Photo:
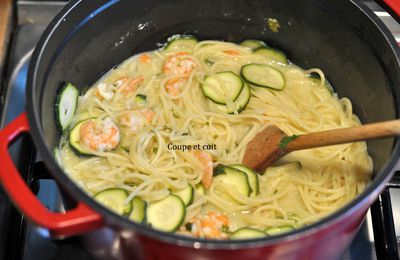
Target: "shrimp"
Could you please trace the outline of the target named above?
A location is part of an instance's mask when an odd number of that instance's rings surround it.
[[[139,58],[139,61],[142,63],[148,63],[146,64],[150,63],[151,59],[151,58],[148,54],[144,53],[146,54],[142,54]]]
[[[177,96],[181,93],[180,89],[184,84],[186,80],[187,79],[183,78],[176,77],[167,81],[165,85],[165,88],[168,94],[175,97],[176,96]]]
[[[200,161],[203,166],[202,170],[203,172],[202,180],[201,180],[203,185],[205,188],[209,188],[211,186],[213,174],[213,162],[212,157],[209,153],[202,151],[198,151],[198,150],[193,152],[194,156]]]
[[[191,221],[192,224],[190,232],[196,237],[199,237],[213,239],[225,239],[229,236],[223,231],[228,228],[229,220],[227,216],[223,214],[213,211],[209,211],[206,215],[198,216]]]
[[[188,55],[188,53],[186,52],[180,52],[175,54],[168,57],[165,62],[163,68],[164,74],[169,75],[187,75],[191,73],[197,66],[196,62],[191,58],[189,57],[184,57]]]
[[[155,114],[154,111],[148,108],[144,108],[142,109],[138,109],[125,112],[124,112],[120,118],[120,124],[128,127],[134,131],[135,131],[143,127],[151,122]]]
[[[98,124],[95,123],[95,120],[89,120],[82,125],[79,130],[80,136],[80,143],[85,146],[93,150],[101,152],[113,150],[118,144],[120,140],[120,132],[118,128],[111,118],[107,117]]]
[[[113,87],[111,84],[107,84],[103,82],[101,82],[97,85],[96,92],[96,96],[101,100],[105,99],[107,101],[111,100],[114,95]]]
[[[222,52],[229,55],[238,55],[241,53],[239,51],[233,50],[226,50]]]
[[[127,96],[132,93],[135,92],[139,84],[143,82],[144,81],[144,77],[140,75],[134,78],[123,77],[119,79],[116,83],[117,83],[117,86],[121,88],[122,92],[125,96]]]

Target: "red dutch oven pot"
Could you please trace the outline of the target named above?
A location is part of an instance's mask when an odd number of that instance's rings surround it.
[[[57,146],[60,136],[55,126],[53,109],[57,90],[63,81],[70,81],[83,88],[91,84],[112,67],[135,53],[153,49],[171,35],[181,33],[195,34],[199,39],[218,39],[238,42],[246,38],[262,39],[286,52],[291,61],[305,68],[316,67],[322,68],[340,96],[349,96],[354,104],[354,109],[364,123],[396,118],[400,107],[400,51],[393,37],[376,16],[359,0],[256,0],[252,1],[236,0],[195,0],[191,1],[177,0],[131,0],[89,1],[75,0],[66,5],[47,28],[38,44],[31,60],[27,83],[27,110],[0,132],[0,153],[1,157],[0,178],[2,185],[15,205],[26,217],[58,238],[79,235],[90,251],[99,258],[113,259],[338,259],[351,242],[371,205],[399,167],[400,144],[392,139],[368,142],[369,151],[374,160],[374,178],[364,192],[340,210],[316,223],[287,234],[243,241],[218,241],[197,239],[159,232],[148,227],[131,222],[98,204],[73,183],[58,165],[52,155],[52,148]],[[51,174],[58,183],[64,195],[69,198],[66,211],[62,213],[50,212],[40,203],[20,176],[8,153],[8,147],[20,134],[29,132],[37,149]],[[268,18],[276,18],[280,24],[279,33],[272,33],[265,24]],[[385,0],[386,5],[392,9],[391,13],[400,15],[400,0]]]

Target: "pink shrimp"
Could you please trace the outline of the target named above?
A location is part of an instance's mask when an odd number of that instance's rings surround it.
[[[233,50],[227,50],[225,51],[222,52],[229,55],[238,55],[241,53],[239,51]]]
[[[118,128],[111,118],[107,117],[98,124],[96,126],[95,120],[89,120],[82,125],[79,130],[80,136],[80,143],[85,146],[93,150],[102,152],[107,151],[114,149],[118,145],[120,138],[120,133]]]
[[[124,126],[130,127],[131,129],[135,131],[143,127],[147,124],[151,122],[155,114],[154,111],[148,108],[144,108],[142,109],[138,109],[130,111],[124,112],[120,118],[120,124]]]
[[[150,63],[151,59],[151,58],[148,54],[144,53],[146,54],[142,54],[139,58],[139,61],[142,63]]]
[[[186,52],[180,52],[175,54],[168,57],[165,62],[163,68],[164,74],[169,75],[189,75],[197,66],[197,65],[193,59],[189,57],[184,57],[189,54]]]
[[[200,161],[203,166],[202,171],[203,171],[202,182],[202,183],[205,188],[209,188],[211,186],[213,174],[213,162],[212,157],[209,153],[202,151],[201,151],[198,150],[193,152],[194,156]]]
[[[104,99],[107,101],[111,100],[114,94],[113,87],[111,84],[103,83],[105,82],[101,82],[97,85],[96,89],[96,93],[95,94],[99,100],[103,100]]]
[[[190,230],[191,234],[197,237],[216,239],[225,239],[229,236],[223,231],[224,228],[228,228],[229,220],[227,216],[221,213],[213,211],[209,211],[206,215],[200,215],[195,218],[191,221],[192,225],[192,229]]]
[[[117,85],[122,89],[122,93],[126,96],[127,96],[135,91],[137,91],[136,90],[140,83],[142,83],[144,80],[143,75],[142,77],[141,75],[134,78],[123,77],[121,78],[117,81]]]
[[[181,88],[184,84],[186,82],[186,78],[176,77],[174,77],[166,82],[165,87],[166,90],[168,94],[174,97],[179,95],[181,92]]]

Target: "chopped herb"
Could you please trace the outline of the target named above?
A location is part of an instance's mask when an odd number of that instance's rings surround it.
[[[188,136],[190,134],[188,132],[184,132],[183,134],[182,132],[182,136]]]
[[[121,146],[121,147],[124,151],[129,152],[130,151],[129,147],[125,146]]]
[[[213,174],[214,172],[214,176],[221,174],[224,174],[225,172],[225,166],[221,164],[218,164],[214,169]]]
[[[140,105],[144,105],[147,101],[147,97],[146,95],[138,94],[137,94],[135,98],[135,102]]]
[[[279,191],[275,189],[273,193],[274,194],[275,194]]]
[[[193,224],[189,222],[190,223],[186,223],[185,227],[187,231],[192,231],[193,225]]]
[[[221,229],[221,231],[225,233],[229,233],[230,231],[229,230],[229,226],[227,225],[223,225]]]
[[[155,155],[158,151],[158,147],[153,147],[153,152]]]
[[[277,19],[273,18],[268,18],[267,23],[268,26],[272,32],[277,33],[279,31],[280,25]]]
[[[291,136],[286,136],[281,139],[279,146],[280,149],[284,150],[287,146],[289,143],[289,142],[293,141],[299,137],[297,135],[293,135]]]
[[[171,111],[173,112],[173,116],[176,118],[180,118],[179,115],[174,111],[176,110]]]
[[[239,145],[238,142],[235,142],[235,146],[237,147]]]
[[[205,59],[205,63],[209,66],[213,66],[211,65],[215,64],[215,62],[208,59]]]
[[[225,149],[225,152],[228,153],[231,151],[229,149]]]

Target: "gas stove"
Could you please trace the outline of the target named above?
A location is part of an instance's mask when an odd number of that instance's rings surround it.
[[[66,3],[61,1],[17,1],[15,5],[14,25],[12,29],[5,69],[0,76],[0,86],[4,86],[0,92],[2,101],[0,109],[0,128],[10,122],[18,115],[24,111],[25,86],[29,61],[36,43],[49,22]],[[85,260],[93,258],[82,245],[78,238],[71,238],[63,240],[54,240],[49,238],[47,234],[30,223],[16,210],[12,206],[1,187],[0,190],[0,259],[43,260],[64,259]],[[398,251],[400,243],[400,173],[396,173],[396,175],[386,190],[372,207],[352,244],[344,255],[342,259],[399,259]],[[62,211],[62,201],[56,183],[43,174],[45,171],[39,157],[36,153],[28,136],[24,137],[11,147],[11,153],[18,167],[31,187],[45,206],[54,211]],[[387,26],[393,34],[398,42],[400,42],[400,25],[374,1],[364,1]]]

